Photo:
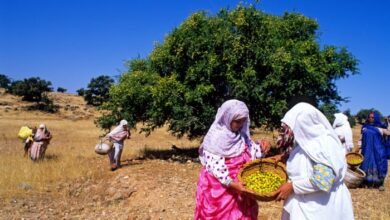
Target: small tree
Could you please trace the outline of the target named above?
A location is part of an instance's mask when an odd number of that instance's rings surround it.
[[[7,90],[9,89],[11,82],[10,78],[8,76],[1,74],[0,75],[0,88],[5,88]]]
[[[85,94],[85,89],[83,88],[81,88],[77,90],[76,91],[79,96],[84,96]]]
[[[57,92],[64,93],[68,90],[67,89],[60,87],[58,87],[57,90]]]
[[[334,114],[338,112],[339,112],[336,105],[332,103],[325,103],[321,105],[320,104],[319,108],[324,114],[327,118],[330,123],[332,124],[335,119]]]
[[[42,95],[44,92],[48,92],[52,91],[51,85],[52,85],[50,81],[43,80],[38,77],[32,77],[23,80],[19,80],[12,82],[11,87],[11,93],[18,96],[23,96],[22,100],[27,101],[34,101],[38,103],[42,100]]]
[[[345,114],[348,118],[348,120],[350,124],[351,128],[355,126],[356,125],[356,121],[355,118],[351,113],[349,109],[348,109],[342,113]]]
[[[114,81],[110,76],[102,75],[96,78],[92,78],[89,84],[88,85],[87,90],[85,90],[84,99],[86,100],[88,104],[96,106],[100,106],[103,102],[107,100],[109,96],[109,90]]]

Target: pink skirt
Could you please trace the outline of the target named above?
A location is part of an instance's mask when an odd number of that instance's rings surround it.
[[[196,203],[195,220],[202,219],[237,219],[253,220],[257,219],[258,211],[258,205],[255,200],[240,194],[235,190],[228,188],[223,185],[211,174],[202,166],[197,186],[196,199]],[[235,181],[237,181],[237,175],[240,169],[246,162],[250,160],[250,153],[246,151],[237,157],[225,158],[225,163],[228,168],[230,177]]]
[[[48,144],[45,142],[33,142],[33,143],[30,150],[30,157],[33,161],[34,160],[42,159],[44,155]]]

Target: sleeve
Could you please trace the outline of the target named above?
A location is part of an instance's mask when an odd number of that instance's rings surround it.
[[[227,167],[225,163],[225,158],[221,156],[218,156],[206,151],[204,151],[205,165],[206,170],[211,174],[222,184],[226,186],[227,186],[233,181],[231,177],[229,176],[229,172]]]
[[[313,169],[313,174],[309,177],[294,181],[293,182],[294,193],[299,194],[305,194],[318,191],[323,191],[328,192],[331,190],[335,177],[333,170],[329,167],[322,164],[314,164]]]
[[[255,159],[263,157],[263,155],[261,149],[260,144],[259,142],[255,142],[251,141],[251,145],[249,147],[249,151],[251,155],[251,160],[255,160]]]
[[[390,134],[390,130],[381,128],[378,128],[380,132],[382,135],[386,135],[389,136]]]

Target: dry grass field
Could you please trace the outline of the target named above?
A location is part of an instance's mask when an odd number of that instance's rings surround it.
[[[132,129],[132,139],[126,141],[123,156],[123,168],[113,172],[109,171],[107,157],[94,154],[94,146],[102,132],[94,124],[93,119],[99,114],[94,108],[86,106],[82,98],[73,95],[53,93],[49,94],[60,107],[59,113],[53,114],[23,110],[28,104],[17,98],[0,91],[0,207],[0,219],[144,219],[192,219],[195,206],[194,198],[198,173],[200,166],[196,161],[196,149],[198,141],[179,140],[169,135],[163,127],[147,137]],[[351,189],[356,219],[390,219],[390,184],[387,180],[385,193],[374,189]],[[22,125],[37,125],[44,122],[54,135],[46,153],[46,159],[35,164],[23,156],[23,143],[15,136]],[[282,203],[276,202],[260,203],[259,219],[280,219]],[[272,133],[256,130],[253,138],[273,140]],[[356,143],[359,136],[359,126],[353,130]],[[179,147],[179,151],[172,150],[172,145]]]

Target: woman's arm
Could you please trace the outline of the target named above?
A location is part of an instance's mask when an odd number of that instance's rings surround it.
[[[270,147],[270,145],[268,141],[260,140],[262,141],[258,141],[254,142],[252,141],[250,146],[249,147],[249,151],[251,155],[251,159],[254,160],[258,158],[261,158],[266,156],[266,154],[268,154]]]
[[[381,136],[385,135],[390,136],[390,132],[389,128],[385,129],[381,128],[377,128],[379,129],[381,134],[383,135]]]
[[[293,192],[299,195],[311,193],[319,191],[329,192],[332,188],[334,182],[335,176],[332,169],[326,165],[320,164],[314,164],[313,169],[313,173],[310,177],[297,180],[289,182],[284,184],[279,188],[278,193],[277,200],[285,200]]]
[[[215,155],[209,152],[205,151],[204,152],[204,163],[206,170],[216,178],[219,182],[225,186],[229,186],[231,182],[233,182],[232,178],[229,176],[229,172],[227,167],[225,163],[225,158],[221,156]]]

